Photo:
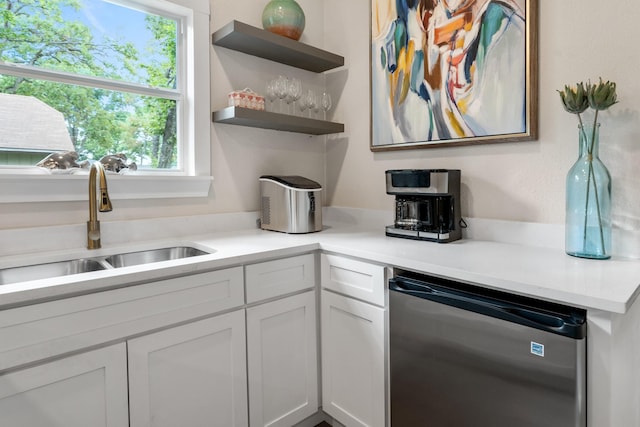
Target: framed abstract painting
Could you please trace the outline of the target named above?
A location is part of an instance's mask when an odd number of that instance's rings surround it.
[[[537,138],[537,0],[371,0],[371,150],[376,151],[533,140]]]

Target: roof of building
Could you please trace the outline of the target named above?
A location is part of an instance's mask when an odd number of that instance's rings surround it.
[[[14,149],[28,151],[41,151],[45,152],[66,151],[73,151],[74,147],[70,138],[63,114],[35,97],[0,93],[0,149]]]

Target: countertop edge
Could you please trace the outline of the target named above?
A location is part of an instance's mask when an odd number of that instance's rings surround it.
[[[485,241],[465,240],[444,244],[386,237],[377,227],[355,227],[338,225],[327,228],[321,232],[296,235],[253,229],[211,233],[204,235],[135,243],[135,247],[166,244],[174,241],[215,251],[198,259],[185,259],[94,273],[87,273],[51,279],[0,286],[0,309],[109,290],[186,274],[192,274],[322,250],[398,268],[420,271],[486,287],[594,310],[625,314],[640,294],[640,261],[623,259],[604,261],[576,260],[557,250]],[[13,261],[17,262],[23,256],[17,256]],[[68,256],[75,252],[63,251]]]

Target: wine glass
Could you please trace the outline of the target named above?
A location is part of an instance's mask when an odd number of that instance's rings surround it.
[[[275,91],[276,95],[280,100],[280,113],[282,113],[283,108],[283,101],[287,95],[288,83],[288,79],[280,74],[275,81]]]
[[[314,117],[317,118],[319,117],[319,113],[321,109],[322,105],[322,97],[314,92],[315,102],[313,110],[314,112]]]
[[[327,92],[323,92],[322,96],[321,105],[324,112],[324,118],[326,121],[327,115],[327,113],[330,109],[332,105],[332,100],[330,94]]]
[[[304,112],[308,107],[307,101],[306,94],[305,95],[301,95],[298,105],[298,107],[300,111],[300,116],[302,117],[304,116]]]
[[[313,90],[309,89],[306,94],[305,98],[306,102],[306,105],[309,111],[309,118],[311,118],[312,113],[317,107],[317,96],[315,92]]]
[[[277,97],[275,87],[275,80],[271,80],[267,82],[266,91],[266,97],[269,102],[270,107],[267,111],[274,111],[274,101],[275,101]]]
[[[302,92],[302,85],[300,80],[296,78],[293,78],[289,80],[287,99],[287,103],[293,103],[293,115],[297,114],[296,113],[296,102],[301,98]]]

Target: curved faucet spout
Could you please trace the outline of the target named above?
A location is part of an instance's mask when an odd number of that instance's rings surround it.
[[[89,174],[89,220],[87,223],[87,245],[88,249],[97,249],[101,247],[100,223],[97,218],[97,211],[104,212],[108,212],[112,210],[112,205],[108,193],[106,175],[103,165],[99,162],[92,162]],[[97,185],[96,178],[97,173],[100,177],[100,197],[97,199],[96,187]]]

